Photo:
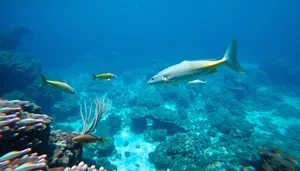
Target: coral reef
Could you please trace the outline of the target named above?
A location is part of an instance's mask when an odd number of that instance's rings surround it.
[[[27,35],[27,34],[31,32],[31,31],[32,30],[25,26],[16,26],[12,31],[8,32],[1,32],[0,35],[0,51],[7,50],[11,51],[16,49],[21,42],[22,38]]]
[[[29,170],[34,170],[34,168],[39,168],[46,165],[45,162],[46,156],[48,161],[47,165],[51,168],[66,166],[71,166],[82,161],[82,144],[75,142],[71,139],[81,134],[74,132],[51,131],[50,125],[52,118],[44,114],[39,114],[41,108],[30,102],[17,100],[10,101],[6,100],[0,100],[0,143],[1,141],[0,155],[4,155],[0,159],[0,167],[7,168],[18,168],[29,167]],[[32,151],[41,154],[47,154],[47,155],[38,156],[34,153],[29,156],[24,154]],[[16,151],[21,150],[23,151],[16,152]],[[112,140],[112,145],[114,144]]]
[[[35,151],[40,151],[45,153],[45,150],[48,144],[48,140],[50,133],[50,129],[51,117],[46,115],[40,114],[40,107],[34,104],[27,101],[23,101],[15,100],[14,101],[0,100],[0,140],[1,144],[0,155],[14,150],[19,150],[30,147]]]
[[[48,168],[47,163],[46,156],[48,155],[40,155],[40,156],[36,153],[30,153],[32,148],[28,148],[20,151],[12,151],[3,155],[0,159],[0,170],[11,170],[20,171],[18,170],[27,171],[43,170],[54,171],[83,171],[81,170],[90,171],[108,171],[102,166],[98,169],[93,165],[89,168],[82,160],[78,165],[74,165],[71,167],[65,167],[67,168],[62,167]]]
[[[82,170],[87,171],[107,171],[106,168],[105,170],[103,166],[102,166],[97,170],[95,166],[94,165],[90,167],[86,166],[88,165],[83,162],[81,162],[77,165],[75,165],[72,167],[71,168],[67,167],[64,171],[84,171]]]
[[[109,114],[106,119],[100,122],[98,127],[96,128],[97,132],[98,135],[102,135],[107,134],[111,136],[115,135],[121,128],[122,123],[121,122],[122,117],[119,116],[115,114]]]
[[[70,166],[81,161],[82,160],[81,155],[82,157],[82,146],[80,143],[72,141],[73,140],[71,139],[81,134],[74,132],[63,132],[59,130],[55,131],[52,131],[49,139],[48,154],[48,159],[47,157],[49,167],[66,166]]]
[[[142,107],[134,107],[131,112],[129,116],[131,119],[131,128],[132,132],[138,133],[142,133],[149,127],[153,129],[166,129],[168,134],[174,134],[178,132],[187,132],[186,127],[186,122],[185,120],[181,120],[179,114],[174,111],[171,110],[164,107],[160,107],[150,108],[146,109]]]
[[[45,168],[46,164],[46,155],[37,156],[39,155],[37,153],[33,153],[29,154],[27,153],[31,152],[31,148],[28,148],[21,151],[12,151],[0,157],[0,170],[16,170],[16,171],[20,170],[24,170],[28,171],[32,170],[37,170]]]
[[[10,51],[0,51],[0,77],[2,81],[0,85],[0,96],[5,98],[9,100],[19,99],[20,100],[26,100],[34,102],[42,107],[44,112],[48,113],[52,113],[51,110],[51,106],[57,101],[61,99],[61,94],[57,92],[49,91],[51,90],[42,89],[38,87],[38,82],[40,78],[39,74],[41,70],[40,65],[40,61],[32,57],[25,54],[17,53]]]
[[[112,136],[109,136],[105,137],[105,143],[100,145],[97,143],[92,144],[87,147],[87,151],[88,151],[95,154],[95,156],[102,157],[106,157],[110,156],[115,153],[115,151],[114,138]]]
[[[29,56],[24,54],[16,53],[9,51],[0,51],[0,77],[4,80],[3,83],[0,88],[0,95],[2,95],[6,93],[15,91],[17,90],[22,91],[26,90],[27,86],[27,85],[31,85],[35,80],[37,78],[39,78],[38,75],[41,69],[40,68],[40,61],[37,60],[32,57]]]
[[[272,58],[268,60],[266,60],[260,64],[259,69],[265,72],[273,83],[284,85],[288,85],[292,86],[299,85],[300,75],[299,61],[297,60],[285,60],[285,58]]]
[[[167,130],[165,129],[157,129],[153,130],[151,129],[147,129],[144,133],[144,137],[145,141],[149,142],[150,143],[156,142],[160,142],[165,140],[167,135]]]
[[[79,97],[77,96],[62,95],[62,99],[58,101],[55,102],[51,109],[52,114],[53,112],[53,117],[55,117],[54,121],[57,122],[63,122],[67,120],[69,118],[64,116],[68,116],[71,117],[76,115],[78,115],[77,114],[79,110],[79,104],[78,106]]]
[[[292,171],[296,171],[300,170],[300,159],[293,156],[283,151],[277,147],[273,146],[259,146],[258,148],[258,152],[260,156],[262,164],[261,166],[263,170],[267,171],[280,170]]]
[[[195,168],[203,163],[202,158],[203,151],[202,151],[207,143],[203,142],[204,141],[196,137],[196,136],[189,133],[178,133],[173,136],[160,143],[154,151],[149,154],[149,159],[151,163],[155,164],[157,169],[165,169],[169,168],[172,170],[182,170]]]

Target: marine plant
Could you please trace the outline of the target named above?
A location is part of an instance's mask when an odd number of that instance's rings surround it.
[[[92,103],[91,101],[89,108],[84,100],[84,104],[79,103],[80,105],[80,112],[82,120],[83,126],[81,133],[82,134],[88,134],[93,132],[102,118],[105,113],[109,110],[110,106],[110,101],[106,98],[94,97],[94,99]]]

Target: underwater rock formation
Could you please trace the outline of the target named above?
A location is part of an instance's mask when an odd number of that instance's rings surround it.
[[[111,163],[106,157],[98,157],[96,160],[97,165],[104,166],[106,167],[104,168],[108,171],[115,171],[117,170],[117,166],[112,164]]]
[[[171,137],[172,138],[167,139],[159,144],[156,148],[154,152],[149,153],[149,161],[155,165],[156,169],[165,169],[170,168],[170,170],[183,170],[195,168],[199,167],[203,161],[202,156],[202,151],[205,147],[201,139],[196,138],[195,135],[188,133],[178,133]]]
[[[160,142],[165,140],[167,135],[167,130],[165,129],[157,129],[153,130],[151,129],[147,129],[144,133],[144,137],[145,141],[151,143],[156,142]]]
[[[148,108],[157,107],[158,107],[164,103],[163,99],[160,94],[155,91],[155,89],[151,88],[149,89],[141,89],[139,90],[139,94],[136,98],[136,105],[139,106]]]
[[[78,106],[79,97],[77,96],[69,96],[63,95],[61,100],[55,102],[51,109],[52,114],[53,112],[53,117],[55,117],[55,119],[54,121],[64,122],[69,117],[65,117],[65,116],[69,116],[71,117],[75,115],[76,116],[79,110],[79,104]]]
[[[115,152],[114,137],[110,136],[106,136],[108,137],[105,137],[104,144],[99,145],[99,144],[96,143],[89,145],[90,146],[86,149],[91,152],[92,152],[97,155],[95,156],[102,157],[106,157],[110,156]]]
[[[115,135],[121,128],[122,122],[122,116],[121,116],[114,114],[110,114],[105,120],[101,121],[100,121],[99,125],[96,129],[98,134],[100,135],[109,134],[111,136]]]
[[[15,101],[0,100],[0,140],[1,144],[0,155],[15,150],[21,150],[29,147],[33,149],[33,151],[39,151],[45,153],[45,150],[48,144],[48,140],[50,133],[50,129],[51,117],[40,113],[40,107],[32,103],[25,101],[13,100]]]
[[[284,152],[280,149],[276,147],[272,146],[259,146],[258,148],[258,152],[261,159],[261,166],[263,170],[267,171],[280,170],[295,171],[299,171],[300,169],[300,158],[297,158],[289,154]]]
[[[292,60],[287,60],[284,58],[272,58],[268,60],[266,60],[260,64],[259,69],[260,69],[267,73],[268,76],[273,83],[284,85],[289,85],[294,86],[299,85],[300,75],[300,71],[299,62],[298,60],[290,61]]]
[[[49,106],[53,105],[55,101],[61,100],[61,95],[59,92],[55,92],[47,89],[43,89],[39,88],[38,84],[40,77],[39,75],[41,70],[40,67],[40,61],[30,56],[24,54],[16,53],[9,51],[0,51],[0,76],[1,80],[0,89],[0,97],[4,97],[9,100],[19,99],[22,100],[26,100],[35,102],[41,106],[42,106],[44,112],[48,113],[52,113]]]
[[[182,108],[188,108],[190,104],[191,100],[193,100],[194,96],[193,98],[192,94],[189,89],[187,89],[184,91],[178,89],[180,88],[176,87],[166,87],[164,88],[160,88],[159,91],[161,96],[165,101],[174,102],[179,106]]]
[[[31,57],[24,54],[16,53],[9,51],[0,51],[0,76],[3,81],[0,86],[0,95],[18,90],[23,91],[27,88],[26,85],[30,85],[34,82],[36,78],[39,78],[40,68],[40,61],[37,60]]]
[[[31,31],[32,30],[25,26],[17,26],[19,27],[15,27],[12,31],[8,32],[1,32],[0,35],[0,51],[5,50],[7,50],[12,51],[16,49],[21,42],[22,38],[27,35],[27,34],[31,32]]]
[[[49,162],[49,167],[66,166],[70,166],[81,161],[82,151],[82,146],[80,143],[72,141],[72,137],[73,138],[79,135],[79,133],[67,132],[63,132],[59,130],[55,131],[52,131],[49,140],[48,152],[48,156],[47,158]]]
[[[174,134],[178,132],[187,132],[186,128],[186,124],[187,125],[185,120],[181,120],[180,115],[174,111],[171,110],[163,107],[160,107],[145,109],[141,107],[134,107],[129,115],[129,118],[131,118],[131,131],[135,133],[143,133],[148,127],[154,129],[166,129],[168,134]]]

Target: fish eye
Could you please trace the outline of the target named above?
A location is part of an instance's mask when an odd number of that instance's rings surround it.
[[[153,76],[151,79],[152,80],[154,80]]]

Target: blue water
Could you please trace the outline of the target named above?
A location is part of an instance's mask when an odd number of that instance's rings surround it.
[[[298,19],[300,13],[298,9],[299,4],[298,0],[284,1],[271,1],[273,0],[244,2],[236,0],[228,1],[217,0],[207,1],[194,1],[184,2],[150,0],[140,1],[113,1],[93,0],[88,2],[84,1],[42,1],[34,0],[21,2],[13,0],[0,2],[1,16],[1,30],[6,30],[16,25],[22,24],[34,29],[34,34],[27,37],[26,43],[19,47],[20,51],[30,52],[42,60],[45,67],[53,67],[54,63],[60,67],[69,67],[73,61],[81,58],[87,53],[97,54],[99,62],[103,62],[112,51],[116,51],[122,54],[121,58],[127,64],[130,59],[136,59],[135,64],[129,63],[134,67],[146,64],[145,60],[155,56],[168,61],[177,61],[187,57],[218,57],[222,55],[217,49],[223,49],[233,37],[239,39],[241,60],[255,62],[260,59],[277,57],[294,58],[300,53],[298,47],[300,35],[299,31],[300,23]]]
[[[300,1],[296,0],[283,1],[275,0],[253,1],[229,0],[193,0],[187,1],[139,0],[92,0],[88,1],[72,0],[61,1],[55,0],[50,1],[30,0],[26,1],[10,0],[1,0],[0,5],[0,32],[6,32],[19,25],[23,25],[30,28],[32,32],[25,36],[15,51],[30,54],[33,58],[41,61],[41,72],[54,79],[66,80],[78,93],[78,99],[90,98],[95,94],[102,95],[106,93],[114,105],[112,110],[124,118],[135,107],[139,107],[140,111],[150,109],[162,96],[161,105],[170,110],[175,111],[179,110],[194,119],[205,118],[210,109],[200,103],[205,103],[215,107],[223,106],[217,113],[216,117],[221,117],[225,109],[239,111],[261,136],[253,136],[252,140],[262,141],[264,135],[270,135],[270,141],[277,142],[283,146],[293,146],[291,151],[299,154],[298,144],[300,139],[293,139],[299,127],[300,83],[299,73],[300,55],[300,9]],[[238,41],[238,59],[246,71],[246,76],[237,74],[222,66],[218,74],[207,76],[208,81],[205,86],[193,87],[151,87],[145,85],[146,81],[162,69],[186,59],[199,59],[214,58],[221,59],[233,38]],[[129,134],[129,141],[144,144],[143,136],[133,134],[125,124],[115,137],[117,149],[120,153],[124,153],[122,136]],[[93,82],[91,75],[102,72],[111,72],[119,76],[111,82]],[[293,108],[284,109],[280,112],[277,103],[283,103]],[[212,128],[204,126],[193,131],[202,133]],[[140,164],[142,168],[154,168],[148,161]],[[158,144],[148,146],[147,153],[153,151]],[[240,88],[246,91],[242,98],[238,97]],[[291,139],[274,139],[277,135],[286,136]],[[74,120],[73,116],[69,116],[72,121],[81,123],[79,117]],[[203,115],[196,117],[194,111],[201,111]],[[61,125],[69,125],[71,121],[63,120]],[[278,116],[268,113],[277,110]],[[120,166],[124,167],[126,161],[122,160]],[[148,91],[158,96],[146,95]],[[43,101],[47,108],[51,108],[53,104],[49,106]],[[134,98],[145,100],[136,102]],[[288,134],[290,127],[294,132]],[[115,165],[120,164],[110,159]],[[257,66],[268,66],[263,69]],[[68,97],[64,94],[65,102]],[[79,127],[71,125],[74,129]],[[240,102],[244,105],[237,106]],[[278,129],[277,133],[271,132]],[[130,148],[136,148],[131,144]],[[89,159],[95,159],[96,155]],[[233,116],[229,113],[227,117]],[[233,105],[228,104],[233,101]],[[186,98],[190,100],[181,100]]]

